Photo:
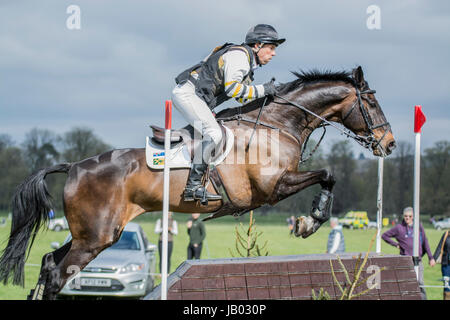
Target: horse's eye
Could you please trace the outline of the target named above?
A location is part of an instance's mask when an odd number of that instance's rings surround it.
[[[377,106],[377,105],[376,101],[371,99],[367,99],[367,101],[370,107],[372,108],[376,108]]]

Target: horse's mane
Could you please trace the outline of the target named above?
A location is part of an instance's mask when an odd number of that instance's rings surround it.
[[[308,84],[321,81],[327,81],[331,82],[336,81],[342,81],[350,84],[355,85],[355,80],[351,77],[351,72],[343,71],[339,71],[335,72],[328,70],[321,71],[317,69],[312,69],[314,70],[306,71],[301,70],[298,72],[292,71],[290,72],[298,78],[290,82],[279,84],[277,87],[279,94],[286,94]],[[236,114],[240,112],[244,112],[251,111],[260,107],[262,102],[264,98],[259,98],[244,105],[240,108],[228,108],[220,111],[217,115],[218,118],[224,116],[231,116]]]
[[[346,71],[341,71],[335,72],[328,70],[321,71],[317,69],[314,69],[310,71],[306,71],[300,70],[300,72],[291,71],[298,78],[295,80],[287,83],[281,84],[277,87],[280,94],[285,94],[290,92],[303,86],[313,82],[324,81],[342,81],[354,85],[356,81],[351,77],[351,73]]]

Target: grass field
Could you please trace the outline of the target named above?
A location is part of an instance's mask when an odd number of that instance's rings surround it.
[[[330,230],[328,223],[321,227],[316,234],[307,239],[289,237],[287,226],[285,222],[286,215],[273,214],[266,216],[256,216],[257,230],[263,232],[258,243],[263,244],[267,239],[269,255],[289,255],[319,253],[325,253],[328,234]],[[32,249],[25,268],[25,288],[9,285],[0,284],[0,300],[24,300],[37,281],[42,256],[46,253],[52,251],[49,244],[54,241],[62,243],[69,232],[54,232],[43,229],[38,235]],[[202,258],[217,258],[232,257],[228,249],[234,250],[235,243],[234,228],[240,222],[231,217],[225,217],[206,222],[207,237],[203,247]],[[186,222],[190,215],[180,214],[173,214],[178,223],[179,233],[174,240],[174,247],[171,262],[171,273],[186,259],[188,239]],[[347,252],[366,252],[375,230],[353,230],[343,229]],[[154,231],[156,216],[148,214],[142,217],[138,217],[135,221],[140,223],[152,243],[157,243],[158,238]],[[440,264],[432,268],[428,265],[428,260],[425,256],[424,260],[425,270],[425,285],[443,285],[439,280],[441,277]],[[428,228],[426,233],[433,253],[435,249],[443,232]],[[0,228],[0,250],[4,249],[10,229],[10,220],[6,225]],[[428,300],[442,300],[442,288],[427,288]],[[382,252],[388,254],[398,254],[398,249],[394,248],[383,242],[382,247]],[[248,222],[249,214],[241,218],[245,226]]]

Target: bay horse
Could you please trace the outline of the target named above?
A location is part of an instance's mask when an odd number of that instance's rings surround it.
[[[240,134],[239,130],[246,129],[249,133],[255,128],[265,128],[270,134],[270,139],[277,137],[276,145],[253,140],[259,150],[265,150],[277,164],[263,175],[261,163],[249,164],[250,151],[245,153],[246,162],[237,164],[232,161],[225,161],[217,167],[227,191],[235,212],[243,213],[266,204],[272,205],[312,185],[319,183],[323,190],[314,200],[310,217],[298,217],[296,225],[296,236],[308,237],[330,216],[334,179],[328,170],[299,171],[302,146],[314,130],[323,124],[340,123],[355,140],[372,150],[375,156],[387,156],[395,147],[395,141],[390,127],[379,104],[364,77],[362,68],[358,67],[349,72],[321,72],[317,71],[294,73],[298,79],[278,86],[279,94],[266,100],[259,99],[239,108],[225,109],[217,114],[216,118],[226,120],[227,127],[235,133],[234,145],[245,144],[249,136]],[[40,170],[26,178],[17,188],[12,201],[12,224],[7,246],[3,252],[0,261],[0,280],[6,284],[12,277],[14,285],[24,284],[24,267],[26,251],[30,248],[41,225],[45,223],[52,205],[45,181],[46,175],[54,173],[67,173],[63,196],[64,213],[69,225],[72,240],[57,250],[44,255],[38,285],[42,283],[41,292],[43,299],[53,299],[69,279],[74,276],[74,266],[81,270],[100,253],[118,240],[126,224],[141,213],[162,210],[163,170],[151,170],[146,163],[145,149],[122,149],[110,151],[75,163],[64,163]],[[223,205],[222,201],[209,202],[206,206],[195,202],[184,202],[182,195],[190,169],[171,169],[169,210],[184,213],[219,213]],[[212,185],[208,185],[208,192],[217,193]]]

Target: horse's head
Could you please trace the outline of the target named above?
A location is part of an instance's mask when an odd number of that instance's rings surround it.
[[[352,77],[355,83],[354,93],[352,101],[354,101],[342,109],[341,120],[344,125],[358,135],[358,141],[371,150],[375,156],[386,156],[390,154],[396,146],[390,125],[387,121],[381,108],[375,96],[375,90],[370,89],[367,81],[365,81],[362,69],[360,66],[352,71]]]

